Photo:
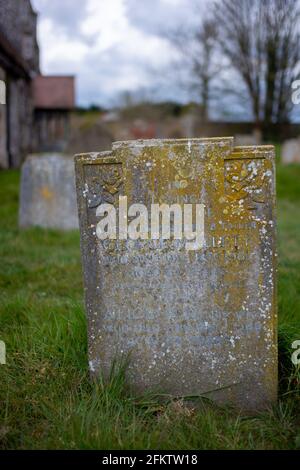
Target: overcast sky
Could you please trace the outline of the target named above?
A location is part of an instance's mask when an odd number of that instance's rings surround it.
[[[195,22],[195,16],[191,9],[191,0],[31,0],[35,10],[39,13],[38,34],[41,56],[41,71],[46,74],[76,74],[77,101],[81,106],[96,103],[108,106],[114,105],[124,90],[150,89],[154,98],[187,99],[186,93],[178,90],[174,80],[169,83],[160,81],[162,72],[174,58],[175,52],[169,42],[159,32],[177,28],[184,20],[184,25]],[[207,0],[198,0],[201,5]]]
[[[75,74],[76,80],[77,104],[85,106],[95,104],[110,107],[120,104],[122,93],[126,91],[132,92],[144,90],[144,97],[156,100],[171,99],[184,102],[194,98],[178,78],[178,72],[170,67],[176,57],[176,51],[162,33],[177,29],[194,30],[201,20],[212,0],[31,0],[34,8],[39,13],[38,34],[41,57],[41,71],[45,74]],[[246,112],[245,108],[231,96],[222,95],[211,105],[211,117],[227,116],[246,120],[251,119],[251,114]],[[241,80],[231,75],[226,80],[234,81],[238,88],[242,86]],[[300,120],[300,105],[294,111],[294,119]]]

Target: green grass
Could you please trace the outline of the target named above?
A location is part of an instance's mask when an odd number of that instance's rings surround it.
[[[241,416],[228,407],[220,408],[206,401],[196,411],[178,400],[163,404],[148,396],[134,398],[126,389],[123,370],[116,370],[108,384],[90,382],[87,369],[86,323],[82,299],[83,295],[78,234],[35,229],[20,231],[17,226],[19,172],[12,171],[0,172],[0,340],[5,341],[7,348],[7,365],[0,365],[0,448],[5,449],[203,449],[300,449],[300,370],[291,363],[291,342],[300,338],[300,166],[278,166],[277,181],[279,204],[279,293],[280,401],[273,408],[254,417]]]

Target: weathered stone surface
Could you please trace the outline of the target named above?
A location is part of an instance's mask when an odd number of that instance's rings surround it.
[[[37,154],[28,157],[22,167],[19,216],[19,223],[20,227],[24,228],[32,226],[38,226],[46,228],[52,228],[65,230],[78,228],[78,217],[75,186],[74,163],[72,158],[58,154]]]
[[[177,396],[204,395],[222,403],[229,402],[248,410],[258,410],[277,399],[277,339],[276,334],[274,210],[275,204],[274,169],[274,148],[270,146],[248,147],[233,147],[233,138],[181,140],[116,142],[111,152],[78,155],[75,160],[86,305],[88,318],[89,360],[91,373],[97,375],[101,370],[107,376],[114,359],[129,355],[128,381],[136,391],[153,390]],[[129,204],[142,203],[148,207],[152,203],[205,203],[205,246],[197,251],[188,251],[176,240],[111,240],[99,241],[96,235],[97,218],[95,211],[101,202],[117,203],[118,195],[127,195]]]
[[[284,142],[282,146],[282,163],[286,164],[293,163],[300,163],[300,138],[296,139],[291,139]]]

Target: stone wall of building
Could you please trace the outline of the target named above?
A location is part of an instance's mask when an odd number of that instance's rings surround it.
[[[32,78],[39,72],[39,50],[36,37],[37,15],[32,8],[30,0],[0,0],[0,69],[6,83],[6,102],[5,109],[1,109],[0,123],[2,131],[5,130],[5,136],[1,138],[0,149],[0,167],[4,168],[11,167],[19,167],[26,155],[32,151],[33,133],[33,103],[31,89]]]
[[[19,79],[17,80],[11,80],[9,83],[9,88],[10,98],[7,106],[9,106],[9,129],[10,127],[9,140],[10,166],[18,168],[21,164],[26,155],[32,151],[33,125],[33,105],[31,97],[30,81]]]
[[[39,51],[36,34],[37,22],[37,15],[32,8],[30,0],[0,0],[0,29],[11,45],[27,64],[30,70],[37,72],[39,71]]]

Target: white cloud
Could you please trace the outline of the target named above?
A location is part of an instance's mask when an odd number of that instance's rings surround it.
[[[64,30],[57,30],[55,23],[49,18],[42,19],[41,17],[39,25],[39,40],[41,51],[42,67],[48,69],[61,61],[76,62],[80,63],[88,52],[88,46],[78,38],[68,36]]]

